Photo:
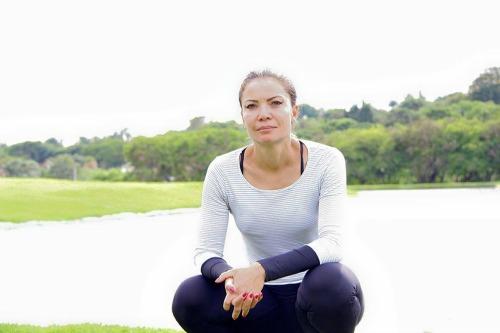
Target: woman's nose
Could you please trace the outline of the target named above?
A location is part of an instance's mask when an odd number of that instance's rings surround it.
[[[271,114],[271,112],[268,107],[264,105],[265,106],[261,106],[259,109],[258,117],[260,118],[265,117],[269,118]]]

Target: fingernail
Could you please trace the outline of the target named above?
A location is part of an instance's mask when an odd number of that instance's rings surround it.
[[[249,296],[250,299],[254,298],[253,297],[253,293],[250,293]]]
[[[244,297],[242,298],[246,298],[248,294],[246,291],[242,296]]]

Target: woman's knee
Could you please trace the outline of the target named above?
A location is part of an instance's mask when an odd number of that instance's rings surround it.
[[[331,315],[339,314],[351,314],[356,322],[360,320],[364,310],[363,293],[359,281],[353,272],[346,266],[340,263],[326,263],[315,267],[307,272],[298,290],[297,299],[297,304],[299,308],[305,311],[313,311],[317,313],[323,313]]]
[[[172,306],[172,312],[175,318],[180,322],[189,315],[198,312],[203,305],[204,295],[209,283],[201,274],[196,276],[193,276],[183,281],[178,287],[174,295]]]

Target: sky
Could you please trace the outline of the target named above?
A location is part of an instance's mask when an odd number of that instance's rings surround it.
[[[126,128],[134,136],[151,136],[188,127],[190,118],[205,116],[207,121],[241,120],[239,113],[238,90],[245,75],[251,70],[269,68],[290,78],[296,86],[299,104],[306,103],[318,108],[349,108],[364,101],[386,110],[391,100],[401,101],[408,94],[422,94],[429,100],[455,92],[466,92],[472,81],[489,67],[500,66],[499,20],[500,2],[490,0],[460,1],[439,0],[319,1],[189,1],[0,1],[0,143],[11,144],[24,141],[44,141],[53,136],[67,146],[77,142],[80,137],[107,136]]]

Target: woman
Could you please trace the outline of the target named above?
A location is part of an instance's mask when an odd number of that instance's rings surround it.
[[[294,86],[286,77],[265,70],[249,73],[241,85],[239,99],[243,123],[252,141],[250,145],[216,157],[208,168],[203,187],[200,225],[194,263],[200,268],[201,274],[184,280],[177,289],[171,310],[179,324],[189,333],[254,332],[286,332],[343,333],[352,332],[361,319],[364,308],[362,291],[357,278],[346,266],[341,264],[341,228],[346,189],[345,161],[341,152],[335,148],[308,140],[298,140],[291,132],[299,113]],[[233,269],[223,258],[224,245],[230,211],[243,237],[251,266]]]

